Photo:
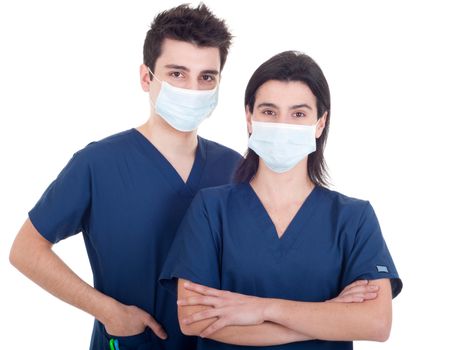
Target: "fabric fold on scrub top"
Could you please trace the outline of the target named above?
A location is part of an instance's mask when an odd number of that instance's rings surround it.
[[[391,280],[393,297],[397,297],[403,286],[381,232],[376,216],[369,202],[348,197],[336,192],[317,186],[310,193],[280,239],[274,225],[257,195],[248,183],[204,189],[196,195],[179,228],[160,277],[160,284],[166,288],[176,297],[176,284],[178,277],[214,288],[262,297],[287,299],[297,301],[322,302],[337,296],[344,287],[358,279],[380,279],[387,278]],[[352,349],[352,342],[306,341],[276,346],[261,347],[265,349]],[[198,349],[239,349],[242,347],[199,338]]]
[[[221,185],[231,182],[234,170],[242,158],[237,152],[211,141],[198,137],[198,146],[194,163],[186,184],[165,157],[135,128],[90,144],[75,154],[53,183],[47,189],[33,209],[29,212],[29,216],[36,229],[50,242],[55,243],[72,235],[82,232],[92,269],[95,288],[127,305],[134,305],[153,315],[168,333],[168,339],[163,341],[147,330],[143,334],[131,337],[119,337],[120,349],[144,349],[149,347],[157,349],[194,349],[195,337],[185,337],[180,331],[177,319],[176,300],[156,283],[178,226],[197,191],[205,187]],[[99,322],[95,321],[90,350],[106,350],[111,338],[118,338],[108,334]]]

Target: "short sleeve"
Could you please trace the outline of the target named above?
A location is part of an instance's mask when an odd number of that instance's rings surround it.
[[[218,289],[220,289],[220,281],[219,246],[217,236],[212,230],[209,218],[201,192],[199,192],[193,200],[178,229],[177,233],[166,260],[159,279],[159,283],[169,291],[176,295],[176,291],[177,279],[182,278],[199,284]]]
[[[91,196],[91,177],[89,165],[85,157],[81,152],[77,152],[68,163],[53,182],[49,186],[36,204],[29,213],[29,217],[32,223],[42,236],[52,243],[56,243],[61,240],[78,233],[86,230]]]
[[[370,203],[366,202],[365,208],[360,218],[353,242],[352,246],[346,254],[345,265],[343,269],[342,284],[344,287],[357,280],[364,279],[370,280],[387,278],[391,280],[393,299],[399,294],[402,288],[402,283],[382,234],[376,215]]]

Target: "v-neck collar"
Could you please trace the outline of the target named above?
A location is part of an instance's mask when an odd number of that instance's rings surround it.
[[[194,161],[186,183],[181,177],[174,167],[154,145],[141,133],[137,129],[133,128],[132,131],[145,154],[151,159],[153,164],[158,168],[169,184],[171,186],[181,195],[193,197],[197,193],[206,158],[207,150],[207,145],[204,139],[197,135],[198,145],[196,151]]]
[[[247,189],[247,203],[252,213],[255,217],[256,223],[259,227],[263,235],[265,235],[269,241],[269,245],[277,258],[282,258],[291,247],[299,236],[299,232],[304,228],[306,223],[311,216],[314,215],[314,210],[317,201],[316,197],[317,197],[321,187],[316,185],[308,195],[287,227],[281,237],[279,237],[275,226],[271,218],[257,194],[250,184],[251,183],[246,183],[245,185]]]

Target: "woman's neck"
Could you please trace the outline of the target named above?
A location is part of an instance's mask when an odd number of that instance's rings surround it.
[[[275,200],[280,202],[297,200],[306,198],[310,192],[314,189],[315,185],[310,179],[307,172],[307,158],[305,158],[296,165],[295,167],[284,173],[277,173],[270,170],[264,163],[262,159],[260,159],[258,168],[255,177],[250,181],[251,185],[258,194],[266,199],[271,201]]]

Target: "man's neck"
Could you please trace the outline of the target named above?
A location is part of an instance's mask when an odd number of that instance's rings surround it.
[[[175,129],[159,116],[152,115],[145,124],[137,127],[137,130],[145,136],[161,153],[176,156],[181,156],[194,155],[198,144],[197,131],[186,132],[182,132]]]

